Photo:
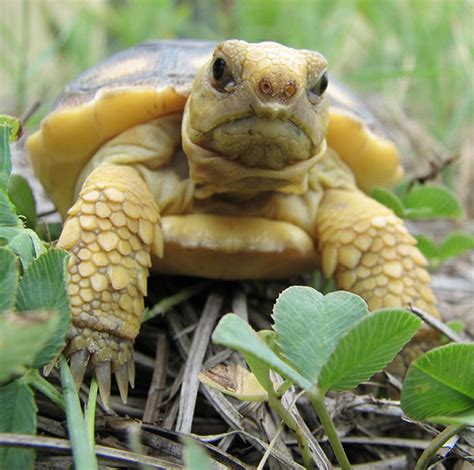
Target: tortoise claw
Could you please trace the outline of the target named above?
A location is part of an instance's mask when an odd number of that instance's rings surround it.
[[[127,364],[123,364],[115,371],[115,375],[119,390],[121,398],[123,403],[127,403],[128,393],[128,369]]]
[[[86,349],[82,349],[73,353],[70,358],[70,367],[74,382],[78,389],[82,383],[87,367],[89,361],[90,355],[89,351]]]
[[[109,410],[109,404],[111,385],[111,365],[110,361],[104,361],[96,364],[95,369],[95,373],[99,388],[100,395],[105,407]]]
[[[135,364],[132,355],[132,357],[127,363],[128,378],[131,388],[134,388],[135,384]]]

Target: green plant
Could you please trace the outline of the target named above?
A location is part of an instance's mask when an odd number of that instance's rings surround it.
[[[418,184],[410,185],[404,183],[394,192],[381,188],[376,188],[370,193],[374,198],[394,211],[396,215],[402,218],[412,220],[421,220],[441,218],[460,218],[463,214],[461,203],[453,192],[445,186],[431,184],[423,185]],[[454,257],[474,248],[474,236],[464,231],[457,231],[449,234],[439,245],[425,235],[417,235],[418,247],[429,262],[431,269],[435,269],[449,258]]]
[[[34,215],[34,198],[21,196],[32,195],[31,190],[23,179],[20,184],[11,185],[11,159],[9,141],[15,137],[20,123],[12,118],[0,116],[0,417],[0,432],[36,434],[36,406],[34,400],[33,388],[41,392],[66,411],[74,450],[77,442],[84,447],[85,434],[80,431],[82,418],[75,387],[70,385],[70,372],[63,360],[61,367],[61,375],[66,398],[39,373],[38,369],[55,361],[64,346],[67,332],[70,326],[70,308],[65,278],[67,253],[61,250],[50,248],[40,240],[34,231],[25,227],[25,217],[16,213],[17,209],[10,199],[12,192],[25,204],[17,206]],[[34,450],[0,447],[0,468],[34,468]],[[78,468],[91,469],[95,460],[93,453],[78,451],[82,457],[77,460]],[[86,459],[81,468],[81,459]]]
[[[325,404],[324,397],[329,390],[349,390],[385,367],[418,330],[421,321],[405,310],[379,310],[370,314],[364,301],[356,295],[346,292],[334,292],[325,296],[310,287],[294,286],[284,291],[274,305],[273,314],[274,323],[273,331],[256,332],[236,314],[228,314],[221,319],[213,334],[213,342],[239,350],[244,356],[253,374],[265,391],[270,405],[280,416],[287,426],[294,431],[306,468],[312,468],[312,462],[307,443],[291,415],[284,407],[279,398],[291,384],[296,384],[306,392],[324,428],[339,463],[343,469],[349,469],[350,465]],[[276,390],[270,376],[271,369],[287,380],[282,388]]]
[[[443,346],[430,351],[414,361],[409,369],[403,385],[401,401],[402,410],[413,420],[445,424],[449,425],[430,444],[418,461],[416,470],[421,470],[427,467],[438,449],[452,436],[458,433],[465,426],[474,426],[474,344],[461,344],[457,343]]]
[[[183,440],[184,446],[184,456],[185,466],[186,470],[212,470],[213,466],[211,461],[207,455],[205,451],[194,439],[188,437]]]

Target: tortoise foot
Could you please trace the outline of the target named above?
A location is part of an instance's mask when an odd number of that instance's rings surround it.
[[[135,376],[135,366],[133,358],[133,342],[123,338],[117,337],[107,332],[95,331],[88,328],[79,328],[73,327],[69,335],[69,342],[64,354],[70,358],[70,367],[75,383],[79,387],[83,380],[86,370],[92,369],[98,383],[100,395],[105,406],[108,407],[111,387],[111,377],[114,373],[122,401],[126,403],[128,396],[128,385],[134,388]]]
[[[326,278],[334,275],[337,287],[357,293],[366,300],[370,309],[407,307],[413,304],[437,317],[436,300],[430,286],[431,278],[426,268],[427,262],[416,246],[416,241],[408,232],[402,221],[390,210],[359,192],[333,190],[327,192],[323,200],[318,220],[320,249],[322,253],[322,265]]]
[[[81,383],[89,363],[97,378],[102,399],[106,405],[110,395],[111,373],[115,374],[122,399],[126,401],[128,384],[134,380],[133,343],[140,330],[147,286],[148,271],[151,265],[151,252],[160,253],[162,241],[158,210],[149,189],[133,167],[105,165],[96,169],[87,179],[76,203],[68,212],[69,217],[65,224],[58,245],[72,253],[68,265],[68,290],[71,304],[73,325],[69,335],[70,340],[65,352],[71,357],[71,365],[77,385]]]

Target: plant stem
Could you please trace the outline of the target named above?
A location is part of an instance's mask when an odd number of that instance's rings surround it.
[[[29,371],[24,377],[25,381],[39,391],[48,398],[60,408],[63,410],[65,409],[65,404],[64,399],[61,393],[50,383],[43,377],[42,377],[37,369]]]
[[[68,431],[73,453],[74,465],[76,470],[98,470],[97,460],[92,446],[88,438],[87,431],[76,388],[70,369],[64,357],[60,357],[60,372],[65,401]]]
[[[272,390],[267,390],[268,394],[268,400],[269,404],[277,413],[283,421],[295,434],[296,439],[303,458],[304,466],[308,469],[314,469],[313,462],[308,442],[294,418],[288,410],[286,409],[278,398],[272,387]]]
[[[95,448],[95,421],[96,407],[98,391],[98,383],[95,376],[93,376],[90,387],[87,405],[86,412],[86,425],[90,443]]]
[[[314,408],[327,435],[332,448],[339,464],[342,470],[350,470],[351,466],[340,440],[335,427],[324,402],[324,395],[320,394],[319,390],[314,387],[308,391],[308,396]]]
[[[432,440],[427,448],[423,452],[418,460],[414,470],[425,470],[428,466],[431,460],[442,446],[445,442],[453,436],[459,433],[464,427],[464,425],[450,425],[444,429],[441,433]]]

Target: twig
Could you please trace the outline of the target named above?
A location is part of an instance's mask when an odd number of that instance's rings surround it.
[[[41,105],[41,101],[37,99],[34,103],[29,106],[28,106],[24,112],[20,117],[21,127],[25,127],[24,126],[31,117],[33,115],[34,115]]]
[[[342,443],[347,444],[354,444],[371,445],[384,446],[405,447],[417,449],[426,449],[429,445],[431,441],[426,441],[418,439],[395,438],[393,437],[377,437],[355,436],[341,438]],[[324,442],[325,440],[321,441]]]
[[[210,294],[203,311],[197,328],[194,334],[185,367],[184,374],[184,379],[181,389],[178,416],[176,426],[176,431],[188,434],[191,430],[192,422],[199,385],[198,371],[200,371],[204,357],[210,338],[211,332],[220,312],[223,301],[223,295],[214,292]]]
[[[408,464],[406,456],[400,456],[392,458],[357,465],[353,465],[352,469],[369,470],[388,470],[386,469],[395,470],[404,470],[408,468],[407,466]]]
[[[277,441],[278,440],[283,429],[283,421],[281,421],[279,426],[275,434],[269,444],[257,467],[257,470],[263,470],[264,467],[267,461],[270,456],[273,449],[274,448]]]
[[[436,162],[432,160],[428,161],[430,169],[425,175],[421,175],[414,178],[411,184],[416,181],[422,184],[428,181],[435,179],[439,175],[450,165],[460,158],[457,154],[453,156],[450,156],[446,158],[443,158],[441,162]]]
[[[332,466],[326,455],[315,438],[302,417],[296,405],[296,403],[302,395],[301,391],[297,396],[292,388],[284,392],[281,400],[283,404],[288,410],[295,420],[301,433],[305,436],[312,454],[313,461],[316,463],[316,467],[320,470],[329,470]],[[275,380],[280,385],[277,394],[281,393],[281,387],[285,388],[289,385],[276,374],[272,373],[272,380]]]
[[[466,342],[466,339],[464,339],[445,324],[431,315],[424,311],[410,304],[410,311],[412,312],[420,318],[427,324],[447,337],[450,341],[459,343]]]
[[[70,454],[72,449],[69,441],[64,439],[40,436],[6,433],[0,433],[0,446],[35,448]],[[175,464],[164,459],[142,455],[127,451],[111,448],[106,446],[96,445],[95,452],[98,457],[111,461],[125,462],[131,464],[135,464],[139,463],[152,466],[153,468],[174,470],[175,469],[183,469],[182,465]]]
[[[286,425],[294,432],[303,460],[305,468],[310,469],[314,469],[313,461],[308,441],[302,431],[299,425],[291,414],[283,405],[272,390],[268,389],[268,402],[271,407],[279,416]]]
[[[160,404],[166,380],[166,374],[168,359],[168,343],[165,335],[161,333],[157,336],[156,349],[155,365],[153,373],[152,380],[149,390],[143,416],[143,421],[153,423],[156,421],[158,412],[157,406]]]

